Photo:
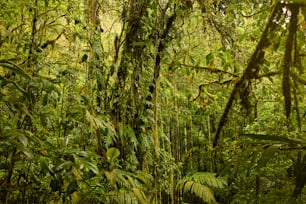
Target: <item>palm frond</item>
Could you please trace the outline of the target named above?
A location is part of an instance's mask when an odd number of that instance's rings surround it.
[[[149,203],[148,199],[144,193],[141,188],[141,185],[137,185],[137,178],[138,176],[128,172],[118,169],[114,169],[114,170],[110,172],[108,171],[104,172],[104,173],[106,177],[110,182],[117,190],[109,192],[110,203],[132,203],[147,204]],[[117,197],[113,197],[115,193],[117,193]]]
[[[191,193],[202,199],[205,202],[212,203],[216,203],[216,201],[213,192],[208,186],[198,183],[194,181],[183,181],[183,180],[179,182],[177,186],[177,189],[183,193]]]
[[[227,182],[226,178],[222,177],[216,177],[216,173],[204,172],[197,172],[189,176],[187,176],[180,180],[177,185],[176,188],[180,191],[184,193],[191,193],[202,199],[205,202],[212,203],[216,203],[212,189],[210,187],[220,188],[224,188],[227,184]]]
[[[226,178],[222,177],[216,177],[216,175],[215,173],[205,172],[196,172],[187,179],[190,180],[191,180],[201,184],[206,185],[217,188],[224,188],[227,184]]]

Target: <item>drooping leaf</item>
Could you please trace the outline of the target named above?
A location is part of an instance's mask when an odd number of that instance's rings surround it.
[[[261,157],[260,158],[257,165],[256,170],[258,171],[263,167],[265,167],[270,160],[274,158],[274,155],[277,150],[278,150],[275,146],[271,145],[272,146],[269,146],[263,149],[264,150]]]
[[[114,186],[115,185],[116,175],[112,170],[112,172],[108,171],[105,171],[104,173],[105,177],[109,180],[110,184]]]
[[[1,59],[0,62],[0,66],[9,70],[27,79],[31,79],[30,75],[29,75],[21,68],[15,64],[7,60],[3,59]]]
[[[95,175],[99,174],[99,170],[96,164],[91,161],[87,161],[83,159],[82,162],[82,163],[84,166],[86,168],[91,171],[95,174],[97,174]]]
[[[153,178],[151,174],[141,171],[138,171],[136,175],[135,174],[137,181],[138,182],[141,184],[146,185],[150,184],[148,183],[153,180]]]
[[[56,171],[59,171],[64,170],[69,171],[74,165],[74,163],[70,161],[66,161],[57,166]]]
[[[17,147],[18,151],[22,152],[28,159],[33,159],[34,157],[32,151],[28,148],[22,145],[18,144]]]
[[[19,140],[24,147],[27,147],[28,143],[28,140],[26,136],[22,134],[19,134],[18,137]]]
[[[143,191],[138,188],[133,187],[132,190],[137,199],[140,204],[148,204],[150,203],[143,192]]]

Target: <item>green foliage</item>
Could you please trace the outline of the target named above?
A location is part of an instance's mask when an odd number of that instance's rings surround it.
[[[17,0],[0,2],[0,203],[11,203],[179,203],[187,201],[191,203],[266,203],[290,201],[306,201],[303,191],[305,183],[305,93],[305,4],[301,1],[286,2],[257,0],[245,1],[172,0],[84,1]]]
[[[183,186],[182,188],[181,186],[181,191],[187,193],[189,192],[194,194],[200,198],[205,202],[210,203],[216,203],[216,201],[214,197],[213,193],[210,188],[204,185],[197,183],[193,181],[186,181]],[[179,186],[178,188],[180,188]]]
[[[225,178],[218,177],[217,178],[215,173],[201,172],[197,172],[180,180],[179,181],[176,188],[180,191],[184,193],[190,193],[194,194],[200,198],[205,202],[210,203],[216,203],[216,202],[212,189],[209,187],[220,188],[224,188],[227,184],[227,182]]]
[[[109,148],[107,151],[106,155],[108,160],[112,163],[113,161],[119,157],[120,153],[120,151],[116,148]]]

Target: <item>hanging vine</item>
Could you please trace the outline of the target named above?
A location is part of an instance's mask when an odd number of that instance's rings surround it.
[[[283,9],[287,9],[291,11],[289,26],[288,31],[288,35],[285,48],[284,61],[282,72],[283,78],[282,85],[283,93],[285,101],[285,113],[288,121],[290,116],[291,110],[291,84],[290,79],[292,74],[291,73],[290,68],[292,65],[292,55],[294,43],[294,39],[297,31],[297,17],[299,10],[300,6],[305,6],[305,4],[290,3],[286,3],[278,2],[275,6],[269,19],[265,29],[262,34],[261,38],[245,70],[243,74],[234,86],[234,87],[228,100],[222,116],[219,122],[215,138],[213,142],[213,146],[216,147],[219,142],[222,129],[224,126],[235,99],[239,96],[241,100],[241,105],[247,110],[249,110],[251,105],[249,99],[249,95],[251,88],[252,80],[259,78],[260,69],[264,62],[266,51],[273,43],[273,36],[281,26],[281,22],[284,22],[284,14]]]

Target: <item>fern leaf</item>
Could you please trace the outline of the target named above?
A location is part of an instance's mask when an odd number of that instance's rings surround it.
[[[184,178],[179,181],[176,188],[180,191],[184,193],[191,193],[202,199],[205,202],[212,203],[216,203],[213,192],[209,187],[209,186],[217,188],[222,188],[227,185],[227,180],[223,177],[216,177],[216,173],[202,172],[197,172],[189,176],[188,176]]]
[[[217,188],[224,188],[227,184],[227,182],[225,178],[223,177],[216,177],[216,175],[215,173],[203,172],[197,172],[190,176],[190,180],[192,180],[196,182],[201,184],[206,185]]]
[[[128,137],[129,138],[131,143],[133,144],[133,148],[137,151],[138,141],[134,131],[130,126],[126,126],[128,127],[125,127],[124,132],[124,136]]]
[[[212,203],[216,203],[213,192],[210,188],[205,185],[200,184],[193,181],[187,181],[183,182],[182,179],[178,184],[177,186],[178,190],[179,190],[184,193],[191,193],[202,199],[205,202]]]

